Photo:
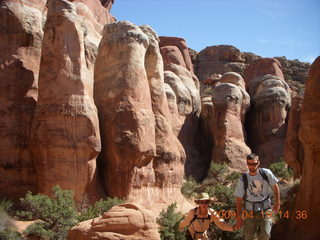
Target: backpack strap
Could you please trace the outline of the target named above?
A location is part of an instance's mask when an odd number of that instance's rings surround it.
[[[248,178],[246,174],[247,173],[243,173],[242,175],[242,179],[244,186],[244,198],[246,201],[247,194],[248,182]]]
[[[267,183],[268,181],[268,184],[270,184],[269,180],[263,168],[259,168],[259,172],[260,174]]]
[[[197,214],[196,213],[197,208],[198,207],[194,208],[194,214],[193,219],[192,219],[187,227],[188,229],[190,225],[197,219],[206,220],[210,220],[211,218],[211,214],[209,213],[207,214],[208,216],[204,218],[199,218]]]
[[[198,207],[194,208],[194,214],[193,218],[188,225],[187,228],[189,228],[189,227],[197,218],[196,210],[197,208]]]

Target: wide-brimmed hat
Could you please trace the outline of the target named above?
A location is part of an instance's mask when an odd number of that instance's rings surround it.
[[[207,201],[211,202],[214,201],[214,198],[210,197],[208,193],[204,192],[202,193],[200,193],[195,200],[196,203],[201,203],[199,202]]]

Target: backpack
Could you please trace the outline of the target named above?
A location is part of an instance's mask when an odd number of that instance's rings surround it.
[[[247,173],[243,173],[242,175],[242,179],[244,184],[244,198],[246,201],[247,194],[248,182],[248,178],[246,174]],[[259,173],[265,181],[269,184],[270,184],[269,180],[264,170],[262,169],[264,168],[259,168]]]

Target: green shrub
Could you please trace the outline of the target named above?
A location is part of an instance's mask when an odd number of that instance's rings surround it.
[[[18,212],[20,216],[25,217],[29,219],[40,219],[38,221],[28,227],[25,232],[28,236],[42,237],[46,239],[59,240],[66,239],[67,234],[70,228],[75,225],[78,221],[78,215],[77,210],[75,204],[73,200],[73,195],[72,191],[68,190],[63,190],[58,186],[53,187],[53,194],[52,198],[42,194],[32,195],[32,193],[28,192],[25,197],[20,199],[25,211]]]
[[[116,198],[109,198],[109,196],[106,200],[102,199],[98,201],[92,206],[91,206],[83,211],[79,217],[79,221],[84,221],[90,219],[95,218],[102,214],[104,212],[106,212],[114,206],[120,204],[124,202],[122,199]]]
[[[0,200],[0,209],[1,209],[7,213],[7,214],[11,215],[12,211],[12,207],[13,205],[11,201],[8,199],[4,198]]]
[[[160,235],[162,240],[185,240],[185,230],[181,231],[179,231],[179,226],[180,222],[183,218],[183,216],[180,212],[178,213],[175,212],[177,205],[175,202],[167,207],[167,209],[162,210],[157,221],[157,222],[160,226]]]
[[[281,178],[288,180],[292,178],[293,176],[293,171],[289,168],[287,166],[283,161],[275,163],[274,163],[270,165],[269,169],[273,172],[276,177]]]
[[[187,198],[189,198],[194,197],[197,193],[200,185],[191,177],[190,177],[186,179],[181,188],[181,191],[183,195]]]

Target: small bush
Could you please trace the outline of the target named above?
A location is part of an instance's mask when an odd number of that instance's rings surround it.
[[[204,180],[203,183],[204,185],[208,184],[212,184],[217,182],[221,182],[224,178],[228,170],[227,164],[225,163],[217,163],[211,162],[209,170],[207,176]]]
[[[162,210],[158,219],[157,218],[157,222],[160,226],[160,235],[162,240],[185,240],[185,230],[183,231],[179,231],[179,226],[180,222],[183,218],[183,216],[181,212],[177,213],[175,212],[177,205],[175,202],[167,207],[167,209]]]
[[[76,207],[73,200],[73,195],[72,191],[68,190],[63,190],[58,186],[53,187],[53,197],[51,198],[45,195],[41,194],[34,195],[30,192],[27,193],[25,197],[20,199],[22,205],[26,210],[19,213],[20,216],[25,217],[29,219],[39,219],[39,221],[31,225],[26,229],[25,234],[28,236],[43,237],[41,238],[56,240],[62,240],[66,239],[67,234],[70,228],[78,222],[78,215]]]
[[[274,163],[270,165],[269,169],[273,172],[276,177],[286,179],[284,180],[288,180],[292,178],[293,176],[293,171],[289,168],[287,166],[283,161],[275,163]]]
[[[3,240],[21,240],[23,239],[20,233],[12,229],[6,229],[2,231],[0,231],[0,239]]]
[[[120,204],[124,202],[122,199],[116,198],[109,198],[109,197],[105,200],[102,199],[98,201],[92,206],[91,206],[83,211],[79,217],[79,221],[84,221],[90,219],[95,218],[102,214],[102,213],[106,212],[114,206]]]
[[[199,184],[191,177],[190,177],[186,179],[181,188],[181,191],[183,195],[187,198],[190,198],[195,196],[196,195],[199,188]]]

